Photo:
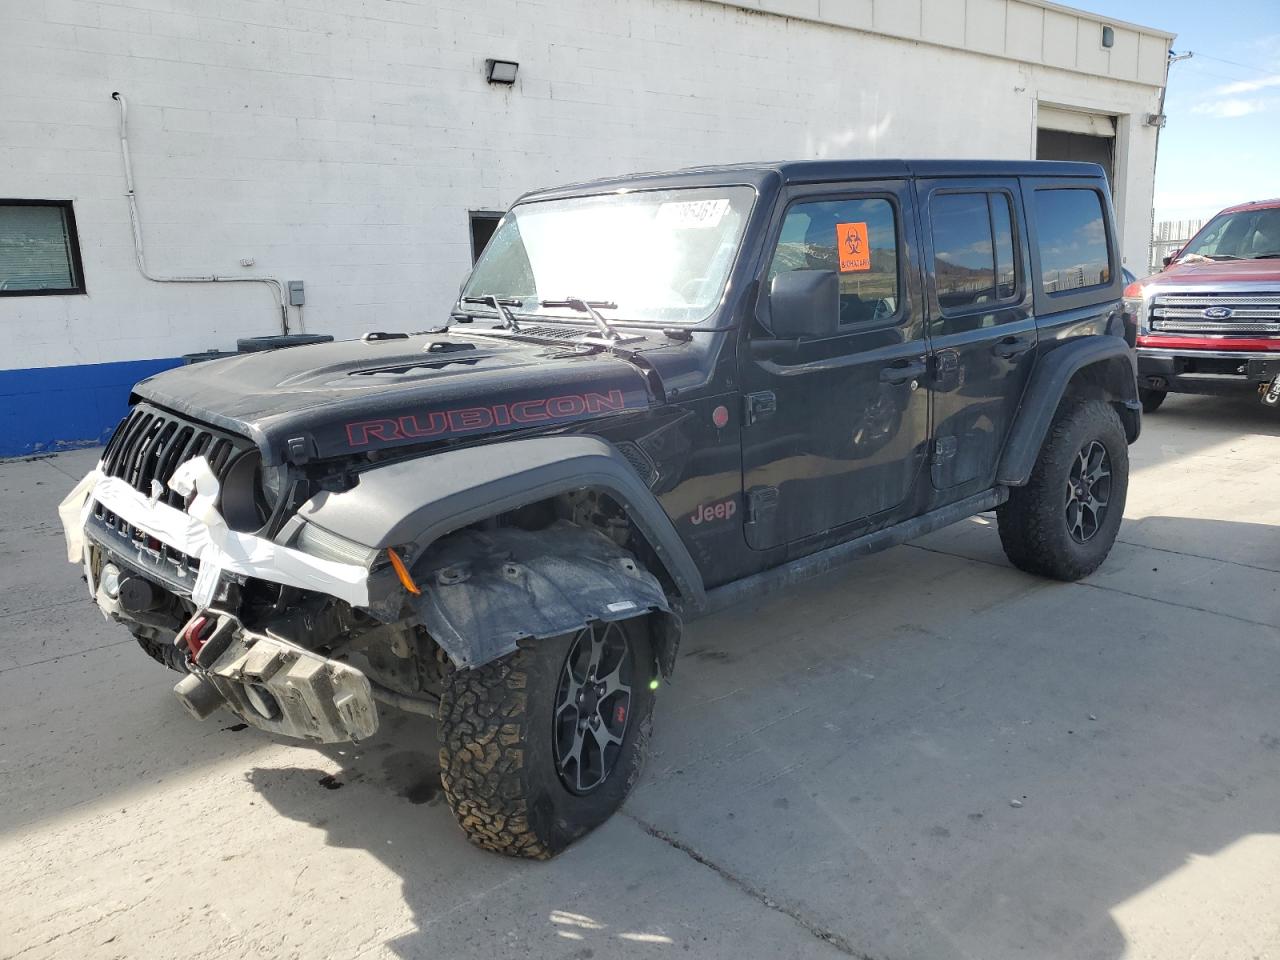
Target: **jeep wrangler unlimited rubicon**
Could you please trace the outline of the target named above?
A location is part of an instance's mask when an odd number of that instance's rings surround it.
[[[82,565],[96,605],[130,629],[147,654],[184,675],[174,691],[196,718],[224,708],[262,730],[324,743],[372,737],[385,707],[437,716],[443,789],[462,828],[481,847],[526,857],[549,857],[607,818],[634,785],[642,763],[659,679],[672,673],[683,622],[993,508],[1004,550],[1019,569],[1069,581],[1089,574],[1106,558],[1120,525],[1140,408],[1106,180],[1098,166],[1072,163],[819,161],[706,168],[601,181],[529,193],[506,214],[443,326],[425,333],[370,333],[362,339],[246,355],[175,369],[137,384],[129,411],[94,468],[61,505],[70,559]]]

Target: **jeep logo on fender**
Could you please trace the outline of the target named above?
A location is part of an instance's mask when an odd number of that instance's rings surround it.
[[[585,415],[624,411],[627,407],[624,395],[620,390],[611,390],[607,393],[574,394],[485,406],[476,406],[418,414],[405,415],[395,419],[377,419],[349,423],[346,428],[349,445],[353,448],[365,447],[374,441],[388,442],[419,439],[472,432],[491,428],[571,419]]]
[[[690,522],[695,525],[716,521],[728,520],[736,514],[737,506],[735,497],[725,500],[710,504],[700,504],[690,516]]]

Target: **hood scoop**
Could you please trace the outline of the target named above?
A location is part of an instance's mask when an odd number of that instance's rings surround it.
[[[465,342],[437,341],[430,344],[426,349],[425,353],[438,355],[440,359],[425,359],[381,367],[360,369],[351,372],[349,376],[357,377],[400,376],[421,371],[439,370],[450,365],[473,366],[481,360],[481,356],[451,357],[447,355],[475,351],[475,343]]]

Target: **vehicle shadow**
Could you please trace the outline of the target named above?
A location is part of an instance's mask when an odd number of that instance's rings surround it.
[[[728,883],[756,917],[777,919],[794,939],[774,950],[745,939],[738,956],[789,956],[798,943],[860,955],[996,960],[1011,956],[1123,958],[1131,955],[1130,933],[1141,931],[1143,955],[1177,957],[1189,953],[1183,919],[1205,909],[1255,911],[1222,921],[1220,938],[1260,927],[1258,873],[1279,865],[1280,725],[1272,708],[1277,630],[1137,596],[1123,584],[1111,591],[1042,581],[953,556],[901,547],[773,598],[692,624],[673,684],[664,687],[652,758],[637,791],[614,820],[549,864],[514,862],[469,847],[436,792],[430,722],[408,717],[358,756],[325,747],[348,790],[295,789],[330,776],[318,768],[254,770],[250,780],[279,814],[324,831],[329,846],[365,850],[397,875],[412,928],[385,943],[396,956],[633,955],[639,943],[703,948],[690,909],[727,938],[737,925],[714,898]],[[1160,517],[1148,527],[1215,543],[1280,535],[1280,527]],[[1084,611],[1104,625],[1082,633],[1069,628]],[[493,929],[520,931],[518,940],[493,944]],[[1260,584],[1275,593],[1280,577],[1259,569]],[[904,604],[903,583],[929,584]]]

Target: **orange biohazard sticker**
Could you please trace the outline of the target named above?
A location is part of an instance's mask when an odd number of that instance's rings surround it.
[[[867,271],[871,269],[870,253],[866,221],[836,224],[839,271],[843,273],[848,272]]]

